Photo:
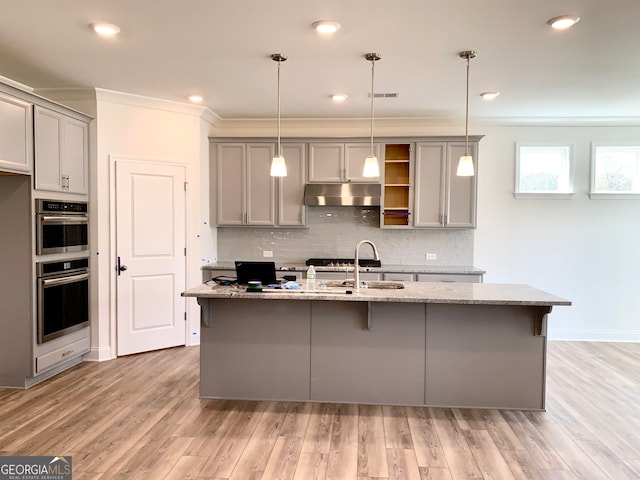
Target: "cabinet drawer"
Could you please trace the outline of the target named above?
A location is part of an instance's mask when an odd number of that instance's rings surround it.
[[[40,373],[51,368],[60,363],[87,352],[90,350],[90,338],[88,336],[84,338],[40,356],[36,358],[36,373]]]
[[[317,280],[344,280],[348,278],[353,280],[354,276],[354,272],[351,268],[348,273],[346,272],[317,272],[316,277]],[[360,271],[360,281],[376,281],[380,280],[380,274],[370,272],[366,272]],[[305,274],[303,272],[303,278],[305,278]]]
[[[450,282],[473,283],[482,283],[482,276],[478,274],[417,274],[417,281],[422,282]]]
[[[382,278],[386,281],[402,281],[411,282],[415,280],[413,274],[411,273],[384,273]]]

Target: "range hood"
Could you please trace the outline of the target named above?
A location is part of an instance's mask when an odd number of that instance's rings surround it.
[[[379,183],[310,183],[305,186],[304,205],[323,206],[380,206],[381,186]]]

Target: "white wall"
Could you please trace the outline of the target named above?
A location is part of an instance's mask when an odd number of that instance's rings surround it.
[[[115,235],[113,209],[114,203],[113,158],[120,158],[186,164],[187,171],[187,286],[201,283],[200,265],[201,193],[201,167],[208,162],[208,151],[204,149],[203,136],[207,130],[201,117],[202,108],[97,89],[97,151],[95,169],[95,184],[91,184],[92,200],[97,207],[93,213],[92,223],[97,224],[96,238],[94,243],[98,260],[97,279],[100,287],[94,300],[97,304],[97,315],[93,318],[92,359],[114,358],[116,354],[115,335]],[[199,344],[199,309],[196,302],[187,299],[188,326],[187,344]]]
[[[478,226],[475,237],[475,264],[487,270],[485,281],[495,283],[526,283],[572,301],[572,307],[557,307],[550,316],[549,338],[563,339],[640,341],[640,255],[637,249],[640,244],[640,200],[592,200],[588,197],[591,143],[640,144],[640,129],[636,127],[490,127],[482,130],[486,137],[481,141],[479,175]],[[514,199],[515,143],[554,143],[567,142],[574,145],[575,177],[575,196],[570,199]]]

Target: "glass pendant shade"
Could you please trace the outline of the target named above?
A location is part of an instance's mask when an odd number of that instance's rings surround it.
[[[273,157],[270,170],[270,176],[275,177],[287,177],[287,172],[286,165],[284,157],[281,152],[281,116],[280,85],[280,70],[281,62],[287,60],[287,57],[279,53],[271,55],[272,60],[278,62],[277,73],[277,150],[276,155]]]
[[[470,59],[477,57],[477,52],[469,50],[471,51],[464,51],[459,53],[460,58],[466,59],[466,88],[465,121],[465,150],[464,155],[461,156],[459,160],[456,175],[459,176],[474,176],[475,174],[473,160],[472,156],[469,153],[468,143],[469,143],[468,133],[469,115],[469,71]]]
[[[379,177],[380,175],[378,161],[376,156],[370,155],[366,157],[364,166],[363,171],[363,177]]]
[[[460,157],[459,162],[457,168],[457,176],[474,176],[475,172],[474,171],[473,157],[469,155],[464,155]]]
[[[285,160],[282,155],[275,155],[272,160],[270,172],[270,176],[279,177],[283,177],[287,176],[287,172]]]
[[[377,61],[381,58],[379,54],[375,53],[369,53],[364,56],[366,60],[371,62],[371,79],[370,102],[370,154],[366,157],[363,169],[363,177],[379,177],[380,175],[379,167],[377,158],[374,154],[374,136],[373,132],[374,120],[374,102],[375,94],[374,85],[375,63]]]

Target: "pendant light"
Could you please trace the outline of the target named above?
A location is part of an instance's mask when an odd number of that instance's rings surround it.
[[[376,53],[365,53],[365,59],[371,62],[371,91],[370,95],[371,101],[370,124],[370,155],[366,157],[363,172],[363,177],[379,177],[380,174],[379,169],[378,160],[374,153],[373,136],[374,108],[374,70],[375,62],[382,58]]]
[[[275,155],[272,160],[270,172],[270,176],[282,177],[287,176],[287,173],[285,160],[281,152],[281,135],[280,131],[281,127],[280,125],[281,121],[280,106],[280,70],[281,62],[286,61],[287,57],[279,53],[270,55],[273,60],[278,62],[277,77],[277,100],[278,104],[277,117],[277,150]]]
[[[457,169],[457,176],[475,176],[473,159],[468,150],[468,131],[469,109],[469,71],[470,59],[474,58],[478,55],[475,51],[463,51],[459,53],[460,58],[466,59],[467,63],[466,86],[466,101],[465,124],[465,150],[464,155],[460,157]]]

